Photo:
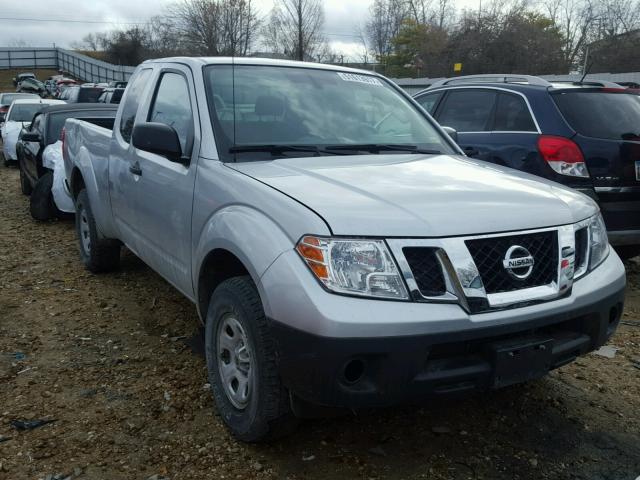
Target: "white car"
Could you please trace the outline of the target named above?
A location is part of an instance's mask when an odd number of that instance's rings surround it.
[[[18,160],[16,150],[16,145],[21,129],[25,126],[31,123],[34,116],[44,105],[57,104],[64,104],[65,102],[60,100],[44,99],[18,99],[13,101],[7,113],[5,122],[2,128],[1,132],[3,143],[3,152],[5,163]]]

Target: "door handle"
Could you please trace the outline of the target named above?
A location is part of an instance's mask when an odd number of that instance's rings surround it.
[[[477,155],[480,153],[478,149],[474,147],[466,147],[463,149],[466,155],[469,156]]]
[[[137,163],[129,167],[129,171],[133,174],[138,176],[142,176],[142,171]]]

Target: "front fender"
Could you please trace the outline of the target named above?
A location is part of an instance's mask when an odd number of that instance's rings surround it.
[[[291,240],[281,228],[271,219],[259,211],[247,205],[230,205],[216,212],[207,220],[199,232],[194,232],[194,250],[192,270],[193,274],[192,282],[197,289],[200,271],[208,254],[213,251],[219,249],[227,250],[238,258],[243,264],[260,290],[260,278],[271,264],[285,251],[291,250],[294,246]]]

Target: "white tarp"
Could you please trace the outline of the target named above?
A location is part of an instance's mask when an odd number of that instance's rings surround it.
[[[25,126],[29,126],[29,123],[10,121],[5,123],[2,130],[3,148],[3,153],[6,160],[10,160],[17,161],[16,146],[21,129]]]
[[[64,184],[66,176],[62,152],[62,141],[57,141],[56,143],[48,145],[44,150],[42,156],[43,166],[53,170],[53,176],[52,195],[57,208],[63,212],[70,213],[74,213],[75,209],[73,201],[71,197],[67,194]]]

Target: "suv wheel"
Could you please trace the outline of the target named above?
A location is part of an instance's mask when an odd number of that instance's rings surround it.
[[[297,422],[291,411],[288,392],[282,385],[277,371],[275,342],[271,335],[257,290],[249,276],[230,278],[221,283],[212,294],[206,320],[206,356],[210,383],[218,411],[225,424],[234,436],[243,441],[250,442],[266,441],[280,437],[294,430]]]
[[[79,243],[80,257],[86,268],[93,273],[100,273],[114,270],[119,266],[120,256],[120,243],[116,240],[99,238],[95,222],[90,205],[88,195],[84,188],[79,194],[76,200],[76,213],[75,217],[76,231]]]
[[[44,221],[49,220],[61,214],[55,205],[52,193],[53,177],[53,172],[48,172],[37,181],[31,193],[30,200],[30,211],[31,215],[35,220]],[[21,175],[24,175],[21,170]]]

